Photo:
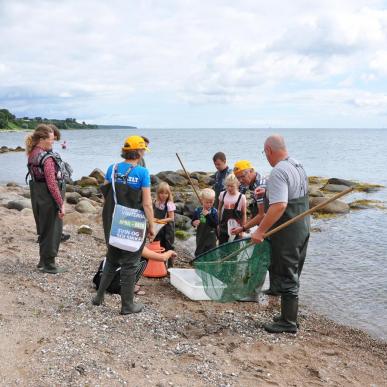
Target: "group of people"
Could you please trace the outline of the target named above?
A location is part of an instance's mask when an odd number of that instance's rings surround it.
[[[144,154],[148,150],[149,140],[141,136],[131,136],[125,139],[121,152],[122,162],[110,165],[105,175],[105,181],[101,189],[105,199],[102,214],[107,253],[101,269],[102,273],[96,295],[91,302],[95,305],[102,305],[106,291],[110,289],[120,269],[119,291],[121,296],[121,314],[138,313],[144,306],[134,302],[136,284],[148,258],[172,263],[174,256],[174,213],[176,208],[170,186],[164,182],[157,185],[156,200],[152,202],[150,174],[145,165]],[[236,238],[241,238],[252,226],[258,226],[251,236],[252,243],[262,243],[267,231],[308,209],[308,180],[302,165],[288,155],[284,139],[277,134],[266,138],[263,150],[269,163],[273,168],[267,179],[259,174],[248,160],[237,160],[232,170],[228,167],[225,153],[219,152],[212,157],[216,170],[214,187],[200,191],[200,206],[193,211],[192,224],[196,229],[196,256]],[[39,237],[40,257],[38,268],[44,272],[56,274],[65,271],[55,263],[62,234],[63,218],[65,214],[64,198],[66,170],[65,165],[58,154],[52,151],[53,143],[59,132],[54,126],[41,124],[26,140],[32,206]],[[272,253],[269,294],[281,296],[281,312],[271,323],[264,326],[267,331],[275,333],[297,331],[299,277],[303,266],[309,237],[309,219],[304,218],[270,237]],[[165,252],[161,254],[153,252],[145,247],[145,239],[137,251],[128,251],[109,244],[113,215],[116,204],[143,211],[147,221],[147,235],[150,240],[157,239]],[[155,236],[155,222],[164,224]],[[245,194],[249,190],[252,201],[249,204]],[[247,208],[251,215],[247,219]]]

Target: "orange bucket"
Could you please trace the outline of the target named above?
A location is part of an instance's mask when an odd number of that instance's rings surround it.
[[[142,276],[154,278],[159,278],[167,276],[167,270],[165,262],[152,260],[153,259],[148,259],[148,262],[145,270]],[[165,251],[165,247],[164,249],[160,244],[160,241],[154,241],[146,245],[147,248],[158,253],[161,253]]]

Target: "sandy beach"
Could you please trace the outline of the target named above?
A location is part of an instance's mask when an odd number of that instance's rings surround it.
[[[171,286],[168,278],[158,279],[143,278],[140,282],[146,294],[136,298],[146,305],[141,314],[123,317],[119,315],[120,296],[107,295],[105,306],[93,307],[90,301],[94,293],[91,280],[105,250],[99,213],[87,215],[76,213],[72,205],[67,205],[67,217],[65,230],[71,234],[71,239],[61,245],[58,262],[70,270],[62,275],[43,274],[36,269],[39,254],[32,211],[24,208],[21,212],[0,206],[1,230],[0,264],[1,270],[0,290],[2,297],[0,308],[1,384],[39,386],[64,385],[196,386],[317,385],[387,385],[387,343],[377,341],[361,331],[337,324],[300,307],[300,329],[297,334],[273,335],[264,332],[261,325],[279,311],[277,302],[262,295],[260,303],[221,303],[191,301]],[[1,197],[25,193],[21,187],[1,187],[0,192]],[[178,248],[177,267],[187,267],[187,257],[184,250]],[[93,229],[93,235],[77,234],[79,224],[89,224]]]

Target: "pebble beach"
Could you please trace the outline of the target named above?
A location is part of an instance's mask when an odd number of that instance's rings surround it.
[[[198,386],[315,385],[387,385],[387,343],[372,338],[364,332],[331,321],[301,306],[300,315],[300,329],[297,334],[271,335],[262,330],[262,325],[278,313],[278,300],[262,295],[259,303],[217,303],[209,301],[191,301],[170,285],[168,278],[155,279],[143,278],[139,281],[145,294],[136,298],[145,305],[144,311],[136,316],[119,316],[120,296],[108,295],[104,306],[93,307],[90,301],[95,291],[91,281],[105,250],[100,214],[101,204],[98,200],[84,199],[96,209],[82,213],[76,210],[76,204],[67,203],[65,229],[71,236],[70,240],[61,244],[58,259],[59,264],[68,268],[68,272],[60,275],[43,274],[36,269],[38,248],[32,211],[28,208],[20,209],[7,208],[9,201],[28,199],[28,189],[15,184],[0,187],[1,246],[0,251],[1,283],[0,330],[1,358],[2,369],[0,380],[1,385],[29,385],[33,386],[74,385],[184,386],[188,384]],[[176,267],[188,267],[192,254],[178,241],[175,246],[178,253]],[[79,227],[85,224],[92,228],[92,235],[78,233]]]

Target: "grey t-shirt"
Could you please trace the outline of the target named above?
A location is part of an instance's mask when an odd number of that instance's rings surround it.
[[[287,202],[290,200],[302,197],[306,195],[308,191],[308,179],[305,171],[302,165],[292,158],[288,158],[281,161],[275,165],[270,174],[267,184],[267,196],[270,204],[282,202]]]

